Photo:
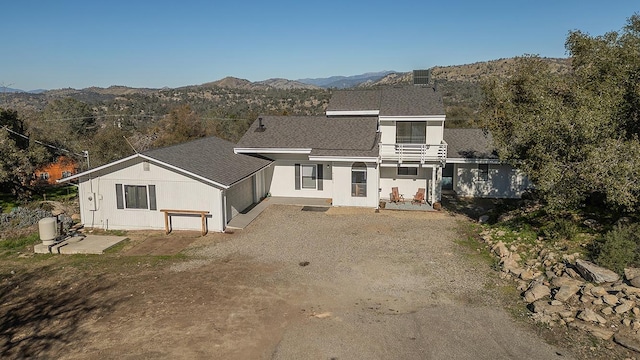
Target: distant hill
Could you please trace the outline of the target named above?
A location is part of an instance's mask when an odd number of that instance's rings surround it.
[[[314,85],[323,88],[336,88],[341,89],[354,87],[366,82],[375,82],[381,79],[387,75],[396,72],[394,71],[383,71],[379,72],[370,72],[359,75],[347,76],[334,76],[326,78],[308,78],[296,80],[297,82]]]
[[[24,90],[11,88],[7,87],[0,86],[0,93],[12,93],[25,92]]]

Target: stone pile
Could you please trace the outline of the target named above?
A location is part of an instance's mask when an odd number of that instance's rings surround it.
[[[500,239],[507,239],[505,230],[492,229],[481,232],[481,239],[498,261],[502,278],[514,280],[523,297],[534,320],[552,326],[565,326],[586,331],[601,339],[614,341],[634,351],[640,350],[640,269],[625,269],[624,279],[614,272],[582,259],[579,253],[563,254],[562,247],[539,238],[533,241],[514,238],[507,244]]]

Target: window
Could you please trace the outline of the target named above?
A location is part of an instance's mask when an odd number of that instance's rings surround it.
[[[488,181],[489,173],[489,165],[487,164],[478,164],[478,176],[477,181]]]
[[[426,143],[426,122],[397,121],[396,124],[396,143],[424,144]]]
[[[317,165],[301,165],[301,189],[316,189],[317,173]]]
[[[155,185],[130,185],[116,184],[116,191],[117,209],[144,209],[157,210]]]
[[[48,172],[41,172],[39,176],[40,180],[48,180],[50,176]]]
[[[367,169],[366,164],[361,162],[352,164],[352,182],[351,195],[354,197],[366,197],[367,195],[366,186],[367,188]]]
[[[69,171],[62,171],[62,178],[70,177],[73,174]]]
[[[295,164],[295,190],[306,189],[312,189],[323,190],[323,164]]]
[[[400,176],[417,176],[418,172],[418,168],[416,167],[398,167],[397,170],[397,175]]]

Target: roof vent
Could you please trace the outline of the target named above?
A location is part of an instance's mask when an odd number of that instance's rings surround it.
[[[264,118],[260,117],[258,119],[259,124],[255,131],[258,132],[264,132],[266,129],[265,125],[263,123],[263,119]]]
[[[427,70],[414,70],[413,73],[413,84],[416,85],[427,85],[430,83],[431,79],[431,70],[429,69]]]

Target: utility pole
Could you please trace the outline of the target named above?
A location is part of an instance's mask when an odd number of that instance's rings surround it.
[[[83,156],[86,158],[87,164],[87,170],[90,170],[89,154],[88,150],[84,150],[83,152]]]

